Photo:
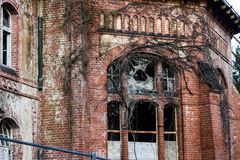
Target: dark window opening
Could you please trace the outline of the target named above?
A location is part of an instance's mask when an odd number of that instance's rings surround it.
[[[156,134],[150,133],[129,133],[128,136],[128,141],[139,142],[156,142]]]
[[[120,129],[119,114],[119,103],[115,102],[111,102],[113,103],[109,103],[108,106],[108,129],[111,130],[118,130]]]
[[[7,27],[8,29],[10,26],[10,15],[6,8],[3,8],[3,26]]]
[[[164,140],[167,141],[176,141],[176,134],[164,134]]]
[[[175,120],[175,108],[170,106],[166,106],[164,109],[164,131],[176,131]]]
[[[108,140],[111,141],[120,141],[120,133],[118,133],[108,132]]]
[[[154,105],[148,102],[138,102],[128,110],[129,130],[128,136],[129,140],[129,141],[142,142],[156,142],[156,110]]]
[[[119,103],[117,102],[112,102],[108,104],[107,112],[108,114],[108,140],[111,141],[120,141],[120,124],[119,107]]]

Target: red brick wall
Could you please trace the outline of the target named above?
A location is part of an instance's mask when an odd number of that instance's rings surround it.
[[[92,18],[85,29],[83,33],[72,32],[72,42],[73,51],[81,41],[84,45],[85,60],[88,59],[87,66],[83,67],[83,63],[80,62],[73,65],[71,76],[74,77],[71,82],[71,106],[69,106],[68,98],[69,94],[64,85],[66,85],[65,72],[63,65],[63,56],[69,54],[71,49],[69,39],[64,26],[66,18],[66,1],[51,1],[44,0],[43,6],[44,28],[44,88],[41,94],[41,144],[56,146],[78,151],[89,152],[97,152],[97,154],[106,157],[107,155],[107,102],[113,99],[107,94],[106,87],[107,82],[106,71],[108,66],[112,61],[121,56],[128,53],[128,51],[131,46],[128,44],[121,45],[107,52],[107,54],[100,57],[99,53],[100,47],[100,37],[104,34],[119,35],[116,33],[98,32],[99,16],[100,10],[110,11],[122,8],[128,4],[126,1],[106,3],[103,1],[88,1],[86,8]],[[219,112],[219,93],[212,93],[208,86],[204,85],[197,75],[193,73],[186,72],[189,89],[193,92],[192,96],[185,88],[185,84],[183,78],[180,82],[181,92],[176,100],[180,103],[178,115],[179,121],[179,158],[183,160],[212,159],[227,159],[227,154],[222,137],[218,136],[222,130]],[[46,151],[47,158],[71,158],[70,156],[53,152]],[[164,98],[159,96],[157,102],[161,108],[164,104]],[[75,0],[73,10],[76,11],[80,4]],[[78,21],[80,13],[74,12],[74,19]],[[163,154],[163,150],[159,149],[159,157],[163,158]],[[143,15],[152,15],[154,11],[150,10]],[[147,37],[147,34],[143,35],[141,41]],[[147,96],[140,96],[137,98],[150,98]],[[158,146],[164,146],[162,141]],[[123,159],[127,159],[127,154],[125,154]],[[71,29],[76,32],[75,28],[66,28]],[[163,140],[163,135],[158,136]],[[161,117],[158,122],[162,123]],[[161,115],[161,109],[158,114]],[[125,47],[124,51],[120,50]]]

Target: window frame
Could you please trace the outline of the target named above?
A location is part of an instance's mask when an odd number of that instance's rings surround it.
[[[0,136],[7,138],[10,138],[11,139],[13,134],[12,133],[12,128],[10,124],[4,121],[3,121],[1,122],[0,123]],[[12,160],[13,156],[12,150],[13,152],[12,143],[10,142],[4,141],[0,141],[0,151],[8,150],[6,151],[8,151],[8,155],[7,159],[10,160]],[[5,158],[7,157],[2,157]],[[5,132],[6,130],[6,134]]]
[[[1,28],[0,35],[0,51],[0,61],[1,65],[6,66],[11,68],[12,66],[12,56],[11,49],[12,43],[11,45],[12,35],[12,20],[11,22],[12,17],[11,13],[7,7],[3,6],[1,7],[0,20],[1,18],[0,25],[0,30]],[[5,26],[4,26],[3,22],[4,18],[4,10],[9,16],[9,27]],[[4,40],[4,33],[7,34],[6,41],[6,62],[4,62],[4,44],[3,46]]]

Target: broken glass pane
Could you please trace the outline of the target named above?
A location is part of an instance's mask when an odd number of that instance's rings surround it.
[[[129,90],[132,91],[136,91],[140,93],[144,93],[144,91],[153,91],[154,89],[154,63],[152,59],[150,58],[139,57],[129,60],[128,65],[128,76],[129,74],[128,82]]]

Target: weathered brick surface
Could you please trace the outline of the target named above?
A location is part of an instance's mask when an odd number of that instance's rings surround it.
[[[51,1],[43,0],[43,6],[44,28],[44,87],[41,93],[41,144],[56,146],[78,151],[89,152],[96,152],[99,156],[107,157],[107,103],[113,99],[114,95],[108,94],[106,89],[107,81],[107,68],[109,64],[119,57],[128,54],[131,47],[128,37],[139,40],[140,44],[146,42],[146,38],[160,37],[164,40],[168,38],[149,34],[148,33],[150,29],[147,21],[146,33],[135,35],[125,32],[99,31],[99,15],[100,11],[108,12],[116,10],[126,6],[130,1],[88,1],[85,6],[88,11],[88,15],[91,19],[84,28],[84,32],[75,32],[79,29],[66,27],[66,16],[69,16],[67,10],[67,5],[73,5],[73,19],[77,21],[80,19],[78,9],[80,6],[79,1],[73,1],[69,4],[65,1]],[[222,127],[219,106],[219,93],[212,90],[193,72],[186,72],[186,77],[189,89],[193,92],[192,96],[186,89],[182,75],[180,75],[179,82],[180,93],[176,100],[179,104],[178,111],[178,140],[179,158],[183,160],[212,159],[228,159],[229,150],[225,146],[222,135]],[[87,65],[81,62],[74,64],[70,75],[73,77],[70,84],[73,89],[71,90],[65,89],[66,81],[66,73],[64,69],[64,61],[70,50],[77,48],[81,41],[84,48],[84,59]],[[228,86],[231,86],[231,68],[222,59],[218,58],[214,54],[214,66],[223,70]],[[46,158],[53,159],[81,159],[76,156],[67,155],[49,151],[45,151]],[[161,160],[164,156],[163,129],[159,129],[158,155]],[[161,116],[163,107],[168,102],[167,98],[159,94],[153,101],[159,105],[159,109],[158,114]],[[228,46],[227,51],[227,58],[230,59],[230,38],[221,27],[216,26],[216,31],[225,37]],[[152,17],[157,18],[156,10],[150,8],[143,14],[147,18]],[[239,157],[238,146],[238,137],[232,149],[235,157]],[[136,13],[132,10],[128,11],[126,10],[120,14],[133,17]],[[154,99],[148,95],[138,95],[132,98],[143,99]],[[122,158],[128,160],[127,148],[124,146]],[[122,145],[127,146],[127,137],[123,132],[122,139]],[[73,32],[71,44],[67,33],[71,28]],[[233,121],[233,126],[236,127],[236,138],[239,130],[237,121]],[[238,104],[237,96],[235,93],[233,104]],[[110,47],[104,47],[104,40],[111,44]],[[104,35],[108,35],[112,39],[108,40],[104,39]],[[158,117],[159,124],[163,124],[162,117]],[[162,29],[163,33],[165,33],[163,26],[165,22],[165,18],[163,18]],[[228,96],[231,97],[232,92],[229,88]],[[69,101],[69,90],[72,94]],[[121,38],[121,42],[113,43]],[[170,35],[174,34],[171,27]],[[154,2],[158,5],[166,4]],[[212,23],[214,27],[219,24]],[[120,98],[115,95],[116,100]]]

